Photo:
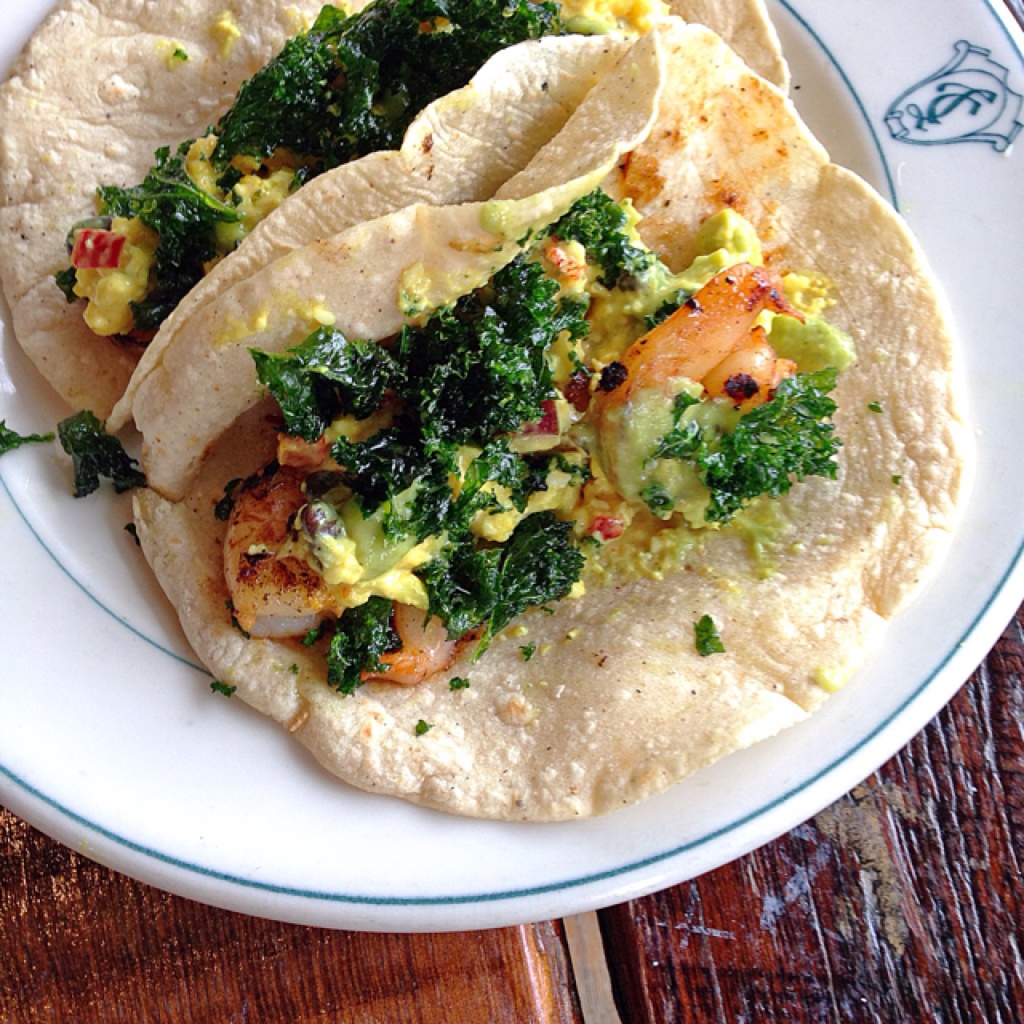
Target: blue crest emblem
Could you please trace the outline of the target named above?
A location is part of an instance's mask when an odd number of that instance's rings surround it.
[[[1022,97],[1010,89],[1007,81],[1008,69],[990,59],[990,51],[960,39],[954,46],[954,57],[949,63],[902,94],[887,110],[885,122],[893,139],[911,144],[932,145],[974,141],[988,143],[1001,153],[1009,147],[1022,127],[1020,120]]]

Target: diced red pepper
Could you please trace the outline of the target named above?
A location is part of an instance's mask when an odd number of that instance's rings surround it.
[[[102,229],[83,228],[77,232],[71,256],[71,263],[77,269],[113,269],[118,268],[126,237],[118,232]]]
[[[549,399],[542,402],[543,415],[539,421],[524,424],[519,432],[524,435],[558,435],[560,431],[557,411],[554,400]]]
[[[591,524],[590,533],[605,542],[620,537],[624,529],[624,524],[622,520],[616,517],[604,516],[596,516]]]
[[[586,413],[591,398],[590,385],[590,373],[583,370],[577,370],[570,375],[563,391],[565,399],[580,413]]]

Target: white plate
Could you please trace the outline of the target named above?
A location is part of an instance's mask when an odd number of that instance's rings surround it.
[[[999,123],[988,140],[952,141],[1001,100],[1010,114],[1024,89],[1021,34],[984,0],[860,0],[855,4],[797,0],[771,6],[795,74],[794,98],[827,146],[894,200],[913,225],[952,301],[962,345],[980,458],[966,520],[937,578],[893,626],[877,659],[808,723],[725,760],[656,798],[603,819],[556,825],[502,824],[459,819],[355,791],[330,780],[284,732],[240,704],[213,694],[122,525],[130,519],[126,501],[106,494],[79,502],[69,497],[67,464],[51,446],[20,449],[0,461],[0,651],[0,801],[51,835],[101,862],[173,892],[235,910],[309,924],[373,930],[471,929],[555,917],[643,895],[709,870],[788,830],[852,787],[910,739],[948,700],[992,646],[1024,594],[1024,445],[1024,373],[1019,354],[1024,154],[1000,148]],[[941,118],[922,122],[930,146],[892,137],[885,118],[891,104],[953,59],[961,40],[985,51],[1008,75],[968,69],[985,57],[974,52],[946,81],[955,90],[982,85],[995,95],[970,119],[971,97],[939,100]],[[21,432],[48,430],[63,413],[7,333],[0,349],[0,416]],[[47,0],[26,0],[2,14],[5,65],[48,7]],[[928,116],[933,93],[913,95],[919,120]],[[902,121],[917,130],[912,109]]]

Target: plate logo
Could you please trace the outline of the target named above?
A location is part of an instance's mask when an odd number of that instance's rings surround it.
[[[893,139],[911,144],[932,145],[983,141],[1001,153],[1011,145],[1023,125],[1020,119],[1023,97],[1008,86],[1008,69],[990,59],[990,51],[960,39],[954,46],[954,57],[936,72],[914,85],[891,104],[885,116],[885,122]]]

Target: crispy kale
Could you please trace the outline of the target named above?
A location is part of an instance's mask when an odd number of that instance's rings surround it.
[[[754,498],[763,495],[777,497],[789,491],[793,478],[800,480],[813,475],[836,477],[835,456],[840,445],[830,418],[837,407],[827,393],[835,387],[836,371],[832,368],[794,375],[781,382],[773,399],[741,416],[732,432],[704,431],[696,420],[682,421],[682,413],[697,401],[688,395],[677,396],[674,409],[675,426],[662,438],[647,461],[668,457],[691,462],[711,494],[704,518],[709,522],[726,522]],[[656,511],[672,498],[655,487],[643,498]]]
[[[495,274],[488,297],[475,292],[459,300],[453,308],[441,310],[422,327],[405,327],[399,339],[396,357],[404,366],[406,382],[401,393],[419,413],[428,450],[438,450],[447,444],[485,444],[493,435],[514,431],[523,424],[541,418],[543,402],[554,396],[552,376],[544,354],[563,329],[578,338],[587,331],[583,304],[571,299],[556,300],[557,284],[545,276],[541,267],[521,256]]]
[[[213,129],[219,139],[210,158],[220,187],[229,190],[242,174],[230,161],[239,156],[267,158],[283,148],[298,162],[295,185],[337,165],[378,150],[398,148],[411,120],[430,102],[465,84],[494,53],[518,42],[562,31],[556,4],[529,0],[377,0],[355,16],[326,5],[309,32],[288,41],[281,52],[242,86],[231,108]],[[186,172],[185,158],[194,140],[187,140],[173,152],[165,146],[155,153],[155,165],[141,184],[128,188],[101,186],[97,192],[101,214],[139,218],[159,236],[153,287],[145,299],[132,305],[135,331],[153,332],[204,275],[207,262],[224,253],[216,235],[216,224],[238,222],[237,208],[201,190]],[[74,302],[75,269],[67,266],[54,276],[69,302]]]
[[[325,7],[308,33],[290,41],[279,55],[242,87],[232,108],[220,123],[216,158],[226,164],[236,154],[269,157],[279,146],[330,167],[378,150],[398,148],[406,129],[420,109],[441,96],[466,84],[479,67],[496,52],[515,43],[561,31],[555,4],[518,0],[379,0],[351,17],[332,7]]]
[[[726,521],[752,499],[761,495],[777,497],[789,491],[794,477],[798,480],[814,475],[835,479],[837,469],[835,458],[840,445],[830,418],[837,406],[828,394],[836,384],[836,370],[828,369],[795,375],[781,382],[773,399],[743,415],[733,432],[722,436],[716,450],[702,453],[699,457],[704,482],[711,491],[711,503],[706,513],[708,521]]]
[[[658,262],[658,257],[651,250],[635,244],[626,233],[627,215],[622,206],[601,190],[596,190],[578,201],[552,228],[552,234],[564,241],[576,241],[584,247],[590,259],[602,267],[600,283],[608,288],[628,286],[633,280],[642,276]]]
[[[172,155],[169,148],[160,148],[155,155],[156,164],[141,184],[130,188],[102,186],[98,189],[101,214],[111,216],[136,217],[159,235],[154,273],[154,286],[144,300],[132,306],[135,328],[142,331],[155,330],[204,273],[204,265],[218,254],[214,231],[217,223],[232,223],[238,220],[237,211],[197,186],[185,169],[185,158],[191,143],[186,142]]]
[[[553,512],[538,512],[521,520],[507,543],[499,548],[476,548],[468,536],[417,571],[429,591],[430,613],[441,617],[453,638],[481,626],[476,656],[481,655],[496,634],[527,608],[565,598],[582,572],[584,557],[571,538],[571,524],[557,519]]]
[[[259,380],[277,400],[284,416],[286,432],[314,442],[338,415],[351,415],[359,419],[366,418],[378,407],[386,391],[398,382],[398,368],[382,346],[373,342],[347,340],[342,332],[326,326],[313,333],[299,345],[285,353],[270,353],[252,350]]]
[[[554,512],[540,512],[521,520],[508,543],[502,550],[497,591],[493,607],[486,619],[486,627],[477,650],[478,655],[496,634],[527,608],[559,600],[567,596],[583,571],[584,557],[571,538],[571,524],[556,518]]]
[[[351,694],[361,683],[362,671],[381,671],[384,667],[379,655],[400,648],[401,642],[391,623],[392,602],[385,598],[374,596],[358,607],[347,609],[335,624],[327,655],[327,683],[344,694]]]
[[[58,434],[61,445],[73,461],[75,497],[83,497],[95,491],[99,486],[101,477],[108,477],[118,493],[146,485],[145,476],[138,470],[136,460],[128,456],[118,439],[106,433],[103,423],[90,411],[83,410],[61,421],[58,425]]]
[[[410,487],[422,477],[431,475],[429,464],[425,458],[418,426],[410,416],[400,416],[392,426],[378,431],[362,441],[355,442],[342,437],[333,444],[331,454],[343,468],[342,480],[354,492],[364,516],[372,515],[385,501],[393,503],[396,496]]]
[[[53,440],[54,435],[50,433],[43,435],[36,434],[22,435],[7,427],[5,420],[0,420],[0,456],[25,444],[34,443],[44,443]]]

